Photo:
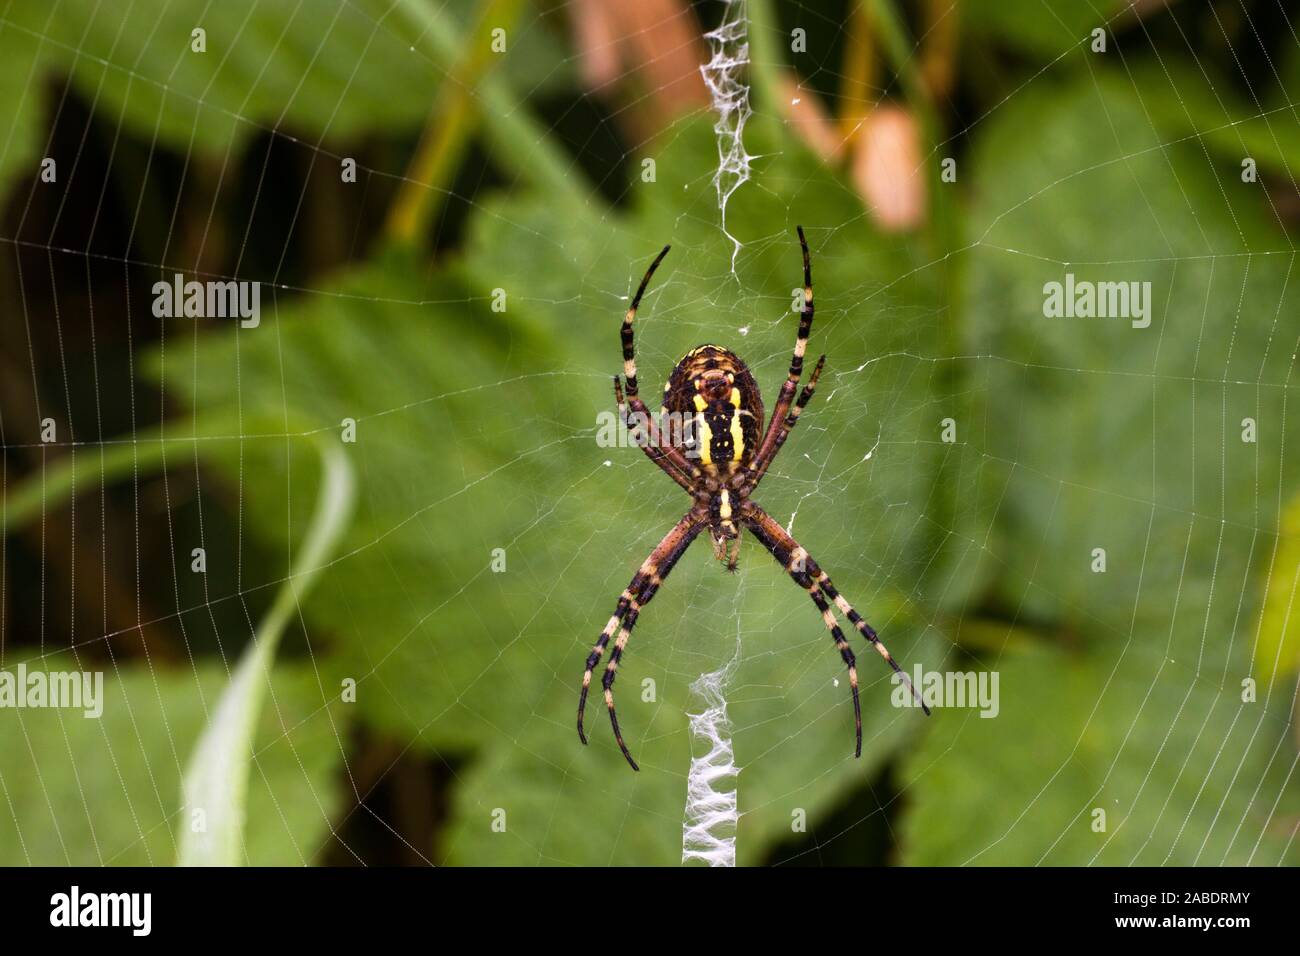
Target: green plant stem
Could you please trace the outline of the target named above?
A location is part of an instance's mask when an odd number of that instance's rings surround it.
[[[149,430],[131,441],[99,446],[99,454],[87,451],[78,463],[73,454],[62,454],[41,471],[28,477],[6,496],[0,534],[8,535],[75,494],[78,481],[97,481],[107,484],[141,472],[149,472],[162,465],[165,443],[157,431]]]
[[[592,200],[591,194],[580,185],[583,178],[572,162],[556,145],[545,129],[532,118],[499,76],[485,75],[474,90],[478,116],[484,131],[494,149],[494,159],[508,167],[521,178],[548,192],[561,195],[584,205]],[[456,63],[462,59],[462,41],[445,15],[425,0],[399,0],[399,7],[420,30],[422,40],[432,44],[439,60],[446,63]]]
[[[313,518],[287,578],[279,588],[274,601],[258,627],[253,640],[242,655],[195,748],[182,782],[182,821],[178,863],[185,866],[233,866],[242,863],[248,780],[251,768],[257,722],[264,693],[270,681],[278,641],[303,597],[309,592],[345,530],[355,495],[353,468],[341,446],[333,439],[318,435],[316,442],[321,457],[322,481]]]
[[[779,24],[768,0],[747,0],[748,23],[747,28],[747,41],[749,46],[751,84],[757,95],[758,105],[770,114],[784,116],[787,106],[781,93],[781,75],[785,66],[777,52],[779,46],[776,42],[779,32]]]
[[[938,127],[933,108],[932,100],[920,70],[918,60],[910,43],[904,23],[893,0],[872,0],[869,9],[884,50],[899,79],[908,102],[917,112],[919,119],[928,126],[927,132],[933,137],[937,135]]]
[[[178,859],[182,865],[238,865],[242,860],[246,793],[258,714],[280,637],[303,597],[308,593],[345,528],[355,494],[352,466],[338,443],[322,432],[311,435],[319,450],[323,477],[314,515],[290,571],[237,666],[196,747],[182,784],[184,819]],[[208,422],[191,437],[165,438],[159,430],[150,430],[125,443],[101,446],[102,455],[64,455],[19,485],[5,500],[2,531],[6,535],[76,494],[78,482],[105,484],[162,468],[168,444],[197,442],[199,434],[221,434],[218,423]],[[201,811],[202,828],[197,828],[195,811]]]
[[[953,195],[955,184],[941,182],[938,150],[942,131],[934,106],[933,100],[894,0],[872,0],[869,9],[884,50],[902,86],[907,102],[922,131],[922,155],[926,157],[925,179],[930,206],[928,235],[930,250],[941,271],[948,314],[944,329],[946,355],[959,354],[963,337],[958,321],[959,302],[956,261],[951,255],[959,248],[960,232]]]
[[[857,0],[850,12],[842,57],[839,116],[841,137],[847,143],[856,135],[868,111],[867,103],[875,81],[876,65],[873,43],[873,26],[870,8],[872,0]]]
[[[481,122],[473,97],[498,56],[491,51],[491,30],[500,27],[509,35],[518,19],[523,0],[487,0],[477,26],[457,66],[441,85],[415,155],[400,187],[386,224],[387,237],[401,244],[419,243],[447,193],[470,140]]]
[[[232,420],[195,420],[191,435],[167,436],[161,427],[144,430],[127,439],[86,446],[80,455],[63,453],[39,471],[28,476],[5,495],[0,517],[0,535],[6,536],[57,507],[77,493],[79,485],[96,487],[161,470],[165,465],[168,446],[207,442],[248,440],[250,420],[245,419],[245,436],[236,436],[237,426]],[[285,423],[267,419],[264,424],[274,432]]]

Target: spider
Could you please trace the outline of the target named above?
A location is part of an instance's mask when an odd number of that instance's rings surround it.
[[[626,400],[619,376],[614,376],[614,390],[620,418],[650,459],[691,496],[694,503],[645,560],[617,601],[616,608],[586,660],[577,715],[578,735],[585,746],[584,711],[593,673],[616,630],[618,634],[601,682],[615,738],[632,770],[640,771],[620,732],[612,691],[618,668],[636,620],[693,540],[707,528],[713,540],[715,556],[734,572],[741,529],[747,529],[807,593],[820,613],[848,670],[855,718],[855,757],[861,757],[862,725],[855,657],[830,606],[834,604],[906,684],[928,717],[930,711],[870,625],[857,612],[803,547],[751,497],[813,395],[826,358],[822,354],[803,389],[796,395],[814,315],[810,255],[802,227],[796,227],[803,258],[803,306],[791,363],[766,430],[759,437],[764,411],[759,388],[745,363],[730,350],[710,343],[691,350],[677,363],[664,390],[663,411],[668,433],[661,431],[639,395],[632,326],[643,294],[670,247],[666,245],[647,269],[621,325]]]

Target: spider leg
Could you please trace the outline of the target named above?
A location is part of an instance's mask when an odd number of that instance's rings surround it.
[[[627,392],[627,404],[644,427],[646,439],[644,443],[638,442],[649,457],[687,491],[691,490],[690,481],[699,477],[698,468],[678,449],[664,441],[656,423],[647,407],[639,396],[633,325],[641,300],[656,269],[670,250],[670,246],[665,246],[655,258],[644,275],[625,315],[620,331]],[[615,378],[616,397],[625,426],[631,429],[630,420],[624,406],[621,387]]]
[[[612,689],[619,662],[641,608],[651,600],[675,564],[707,523],[702,516],[692,509],[666,535],[642,564],[618,600],[614,614],[607,623],[587,659],[583,678],[577,717],[578,734],[583,744],[587,743],[584,727],[585,706],[593,672],[600,661],[611,637],[618,631],[618,636],[602,681],[605,699],[616,739],[625,757],[634,770],[639,770],[623,740],[615,712]]]
[[[629,308],[626,313],[621,329],[621,336],[624,364],[624,374],[627,381],[627,389],[629,397],[634,398],[638,396],[637,369],[635,359],[633,324],[641,299],[654,273],[671,248],[667,244],[655,258],[645,273]]]
[[[911,692],[914,698],[928,717],[930,711],[908,677],[883,644],[874,630],[836,589],[828,576],[786,530],[756,504],[742,520],[754,535],[785,568],[794,580],[808,590],[839,646],[842,636],[827,603],[829,598],[889,665]],[[854,694],[855,712],[858,711],[857,680],[851,652],[846,654],[847,645],[839,648],[850,671],[850,682]]]
[[[795,583],[804,588],[822,616],[823,622],[831,634],[847,668],[855,715],[855,758],[860,757],[862,744],[862,723],[858,681],[855,656],[824,596],[813,576],[797,558],[797,544],[792,549],[767,533],[761,525],[750,524],[751,529],[759,540],[785,569]]]
[[[776,445],[792,403],[802,374],[804,356],[814,317],[814,304],[809,251],[801,225],[796,226],[802,252],[804,275],[804,303],[787,380],[783,383],[766,430],[755,455],[751,469],[760,475],[774,455]]]
[[[635,423],[629,413],[619,378],[614,376],[614,388],[619,417],[623,424],[649,458],[680,486],[690,494],[693,490],[692,481],[695,471],[679,450],[663,441],[661,433],[645,405],[638,399],[633,400],[633,408],[640,407],[635,413],[638,419]],[[644,441],[637,437],[637,429],[643,426],[645,434]],[[683,464],[676,463],[679,457]]]
[[[931,711],[915,688],[907,674],[897,663],[879,639],[874,629],[865,621],[845,598],[839,594],[827,574],[818,568],[815,577],[820,590],[836,604],[837,608],[841,611],[898,675],[900,679],[909,689],[914,699],[921,707],[926,716],[931,716]],[[807,561],[812,564],[811,557]]]
[[[821,355],[808,381],[778,430],[769,453],[766,458],[751,465],[752,473],[747,486],[747,493],[752,491],[762,479],[768,467],[778,454],[790,432],[796,424],[804,408],[812,397],[825,362],[826,355]]]

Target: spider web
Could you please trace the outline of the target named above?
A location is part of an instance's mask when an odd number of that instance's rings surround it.
[[[821,168],[769,104],[757,105],[722,184],[709,104],[615,148],[567,111],[537,125],[605,175],[617,205],[565,206],[500,159],[500,146],[437,191],[449,247],[414,261],[369,241],[408,173],[409,149],[360,151],[348,140],[391,64],[432,88],[463,82],[409,4],[374,1],[296,7],[288,26],[323,10],[317,33],[257,35],[263,5],[242,7],[205,56],[238,58],[242,43],[270,47],[265,69],[233,108],[220,79],[193,87],[184,31],[161,72],[131,43],[184,21],[133,6],[111,22],[98,5],[70,8],[73,30],[5,8],[0,31],[36,46],[16,89],[45,108],[34,151],[8,130],[0,165],[57,157],[58,184],[27,178],[8,197],[4,376],[19,397],[5,402],[0,667],[103,670],[108,694],[102,721],[59,710],[0,710],[12,746],[0,766],[0,841],[7,863],[172,863],[190,818],[178,781],[273,596],[302,573],[292,565],[319,489],[313,442],[339,440],[341,418],[355,420],[356,515],[316,589],[299,596],[259,721],[241,856],[253,863],[374,862],[383,839],[423,864],[677,862],[700,674],[728,673],[724,713],[735,758],[739,862],[1277,863],[1295,859],[1294,675],[1240,696],[1266,638],[1265,592],[1289,612],[1298,574],[1285,515],[1293,496],[1294,253],[1274,191],[1242,201],[1234,163],[1214,165],[1210,151],[1247,142],[1238,122],[1206,123],[1174,60],[1207,74],[1191,35],[1203,25],[1179,6],[1133,22],[1129,8],[1089,7],[1113,45],[1091,59],[1088,30],[915,163],[919,171],[957,154],[958,185],[986,170],[970,232],[943,249],[880,231],[851,182]],[[571,725],[582,661],[630,575],[688,503],[637,449],[599,444],[622,309],[654,250],[674,244],[638,315],[638,361],[648,396],[686,348],[717,340],[750,362],[770,406],[789,359],[799,262],[794,223],[808,230],[819,306],[811,347],[829,356],[823,384],[759,494],[908,666],[1001,675],[1001,715],[941,707],[930,720],[891,704],[889,673],[855,636],[864,712],[864,758],[854,761],[847,677],[813,606],[750,537],[737,576],[720,574],[705,546],[692,547],[637,624],[616,685],[623,728],[643,772],[626,769],[595,699],[584,750]],[[1042,316],[1041,285],[1072,271],[1094,279],[1150,279],[1159,290],[1149,329],[1062,323]],[[150,318],[149,287],[172,274],[263,282],[259,328]],[[1245,27],[1228,39],[1254,127],[1283,154],[1295,107],[1254,97],[1263,11],[1300,45],[1284,7],[1239,5]],[[810,5],[796,5],[812,51],[798,61],[800,106],[842,78],[828,41],[848,28]],[[1090,118],[1093,141],[1034,139],[1032,106],[1047,99]],[[557,33],[555,20],[528,8],[509,30],[513,50]],[[538,98],[567,55],[545,69],[493,77]],[[1183,133],[1156,122],[1152,77],[1167,80]],[[878,101],[905,99],[893,80],[867,91],[861,121],[838,132],[847,147]],[[646,33],[644,25],[604,38],[596,49],[621,49]],[[356,153],[358,182],[319,186]],[[33,520],[9,527],[29,488],[41,501]],[[950,269],[964,271],[964,300],[939,296]],[[48,90],[48,55],[77,77]],[[679,16],[711,28],[720,11],[707,5]],[[307,77],[340,73],[323,102]],[[1239,441],[1241,418],[1257,419],[1260,441]],[[904,45],[904,64],[920,58],[925,31]],[[191,548],[206,550],[208,573],[190,572]],[[656,178],[635,182],[645,155],[657,159]]]

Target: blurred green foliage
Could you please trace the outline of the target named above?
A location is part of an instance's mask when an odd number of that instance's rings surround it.
[[[309,139],[343,141],[379,131],[419,130],[445,72],[439,57],[427,53],[432,37],[390,0],[305,0],[293,3],[272,3],[135,0],[126,7],[83,0],[69,0],[54,7],[22,2],[7,4],[0,40],[16,51],[35,52],[47,68],[66,71],[76,89],[105,119],[143,140],[185,153],[193,150],[219,159],[240,149],[255,131],[272,129]],[[515,83],[531,91],[549,89],[571,78],[553,33],[539,29],[522,30],[505,70]],[[446,38],[453,38],[466,29],[474,11],[470,0],[438,4]],[[195,29],[203,29],[204,55],[191,53]],[[21,71],[22,56],[4,69]],[[15,87],[36,91],[25,81]]]
[[[201,421],[203,463],[218,475],[258,552],[275,556],[265,581],[285,574],[319,492],[313,440],[356,420],[357,509],[341,546],[302,611],[310,663],[288,657],[262,716],[250,792],[249,863],[319,860],[337,819],[353,807],[351,739],[390,739],[458,767],[435,863],[677,863],[692,679],[743,651],[729,703],[741,776],[740,861],[764,862],[789,838],[792,811],[823,817],[889,774],[901,792],[854,814],[893,821],[900,863],[1243,863],[1295,858],[1279,820],[1297,814],[1287,687],[1243,704],[1281,508],[1298,490],[1283,453],[1300,438],[1288,409],[1296,304],[1286,215],[1262,185],[1241,182],[1242,154],[1284,179],[1293,173],[1298,129],[1286,89],[1258,103],[1209,79],[1202,62],[1140,41],[1106,62],[1083,56],[1081,41],[1103,10],[971,1],[962,12],[973,43],[998,42],[1033,60],[1013,95],[986,112],[961,144],[957,294],[936,262],[932,235],[881,235],[852,187],[761,110],[745,133],[756,177],[733,197],[726,225],[743,243],[733,271],[710,177],[717,159],[708,117],[686,118],[641,151],[656,159],[655,182],[636,182],[617,208],[519,184],[475,195],[460,247],[429,262],[417,249],[390,247],[315,281],[308,292],[264,288],[261,327],[205,333],[194,347],[155,350],[146,375]],[[751,538],[733,579],[697,544],[638,623],[617,684],[622,723],[644,772],[626,770],[597,701],[588,716],[593,745],[580,747],[573,724],[582,660],[632,572],[688,502],[636,449],[597,446],[598,414],[612,410],[618,320],[647,262],[665,241],[675,245],[637,319],[646,396],[686,348],[716,339],[746,357],[772,400],[794,337],[791,289],[799,284],[795,222],[809,230],[819,299],[813,348],[829,355],[821,390],[758,497],[796,533],[907,664],[1000,672],[1001,715],[939,710],[931,720],[890,706],[888,672],[863,648],[864,757],[852,760],[852,713],[841,664],[812,606]],[[160,6],[155,30],[118,32],[106,13],[48,19],[31,7],[10,7],[0,23],[0,45],[43,36],[39,49],[0,61],[17,83],[39,60],[130,135],[172,151],[230,154],[259,126],[332,142],[419,129],[441,76],[418,29],[384,3],[223,4],[204,17],[213,54],[187,57],[191,4]],[[110,676],[110,695],[128,703],[101,724],[45,713],[21,717],[21,745],[0,751],[0,775],[14,813],[0,816],[0,862],[171,862],[177,844],[179,773],[227,673],[209,661],[190,672],[133,663]],[[1043,285],[1072,271],[1080,278],[1150,280],[1157,296],[1152,324],[1043,318]],[[505,82],[534,95],[571,81],[568,56],[552,33],[534,22],[506,61]],[[32,162],[41,130],[31,96],[0,105],[11,138],[0,176]],[[356,705],[337,702],[342,678],[358,681]],[[1258,444],[1238,440],[1243,417],[1258,421]],[[958,421],[958,444],[938,441],[945,417]],[[1107,549],[1107,574],[1089,570],[1096,547]],[[505,549],[507,574],[489,569],[496,548]],[[505,834],[489,827],[497,807],[508,813]],[[1094,809],[1107,811],[1107,832],[1093,832]]]
[[[0,818],[0,860],[6,865],[170,865],[175,861],[181,831],[194,822],[179,807],[181,771],[230,675],[219,663],[204,663],[192,671],[151,669],[139,664],[110,670],[105,676],[103,717],[89,720],[76,710],[13,710],[5,716],[10,740],[0,760],[6,811]],[[344,805],[337,779],[341,741],[338,721],[346,715],[343,703],[322,704],[322,690],[315,668],[303,664],[280,667],[259,719],[248,792],[248,820],[243,843],[244,858],[252,865],[302,865],[316,858],[328,841],[329,823]],[[84,663],[63,655],[43,658],[40,666],[51,671],[84,670]]]
[[[1051,649],[993,654],[1006,706],[999,718],[940,721],[908,766],[917,797],[905,831],[910,860],[920,863],[1244,863],[1272,806],[1239,786],[1251,779],[1273,794],[1286,783],[1287,761],[1277,760],[1278,735],[1286,735],[1286,708],[1241,703],[1241,680],[1249,675],[1259,588],[1252,578],[1268,566],[1285,446],[1300,439],[1295,419],[1286,415],[1291,349],[1277,341],[1298,294],[1286,281],[1294,258],[1271,210],[1230,161],[1212,162],[1197,142],[1168,144],[1143,110],[1142,95],[1118,75],[1028,89],[982,130],[974,149],[969,350],[982,358],[975,373],[969,524],[962,537],[985,541],[999,564],[990,583],[997,603],[1019,622],[1051,622]],[[1037,320],[1045,284],[1069,270],[1083,279],[1147,279],[1158,293],[1150,328],[1138,331],[1122,320]],[[1110,815],[1105,839],[1090,831],[1094,806]],[[1259,422],[1258,444],[1241,442],[1242,418]],[[1106,549],[1107,573],[1091,573],[1092,550]],[[1281,846],[1260,855],[1272,862]]]

